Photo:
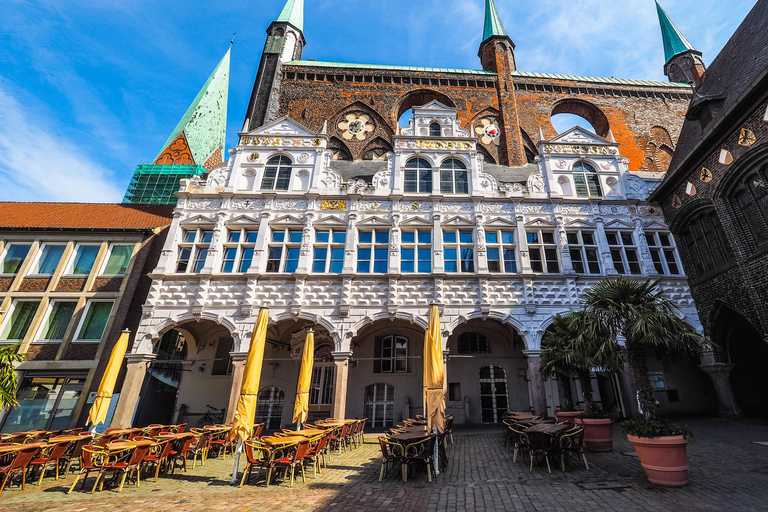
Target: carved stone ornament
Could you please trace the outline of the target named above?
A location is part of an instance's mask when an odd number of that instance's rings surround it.
[[[346,201],[342,200],[324,200],[321,204],[321,210],[346,210]]]
[[[561,159],[556,162],[556,166],[561,169],[565,169],[567,167],[567,163],[566,161]]]
[[[498,145],[501,133],[499,126],[495,119],[489,118],[483,118],[479,127],[475,127],[475,133],[479,136],[482,143],[485,144],[491,144]]]
[[[248,159],[249,161],[254,162],[258,161],[260,154],[256,152],[249,154]]]
[[[367,114],[357,113],[351,113],[346,115],[344,119],[338,124],[338,128],[342,131],[342,137],[347,140],[355,139],[361,141],[367,137],[368,133],[373,132],[375,128],[370,118]]]
[[[191,209],[216,209],[221,208],[222,200],[218,199],[191,199],[187,201],[187,207]]]
[[[242,172],[242,176],[246,177],[247,178],[256,176],[256,172],[254,169],[248,168]]]
[[[606,183],[610,186],[614,186],[618,184],[618,180],[616,177],[612,176],[606,179]]]
[[[298,162],[303,163],[305,163],[309,161],[310,157],[311,156],[307,153],[301,153],[297,158]]]
[[[558,183],[563,184],[567,183],[570,181],[569,177],[564,175],[560,175],[557,180]]]

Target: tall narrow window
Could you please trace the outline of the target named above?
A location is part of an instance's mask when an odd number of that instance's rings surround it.
[[[719,267],[734,257],[715,211],[710,209],[699,213],[688,221],[681,234],[684,248],[697,274],[705,273]]]
[[[487,248],[487,252],[488,268],[490,272],[498,272],[517,273],[515,234],[511,231],[492,230],[485,233],[485,237]]]
[[[401,336],[386,336],[375,341],[374,351],[375,355],[374,362],[374,373],[400,373],[408,371],[408,338]]]
[[[262,190],[275,190],[286,191],[289,187],[292,169],[292,161],[286,156],[274,156],[267,161],[262,182]]]
[[[414,193],[432,193],[432,168],[428,161],[422,158],[415,158],[408,161],[405,166],[404,181],[404,188],[405,192]]]
[[[441,164],[440,173],[440,189],[441,193],[454,194],[468,194],[468,175],[465,164],[459,159],[452,158],[446,160]]]
[[[440,137],[441,135],[441,126],[438,122],[434,122],[430,124],[429,129],[429,135],[432,137]]]
[[[550,231],[536,230],[531,230],[526,232],[528,246],[530,258],[531,267],[534,272],[545,273],[559,273],[560,271],[557,247],[554,237],[554,233]]]
[[[598,249],[593,232],[584,230],[568,231],[567,236],[572,264],[575,272],[581,274],[600,274],[601,271],[599,262]]]
[[[676,252],[674,241],[670,233],[664,232],[657,232],[653,233],[646,233],[645,237],[656,270],[659,274],[676,275],[680,274],[680,267]]]
[[[238,272],[241,273],[248,272],[251,266],[253,258],[255,246],[258,236],[258,230],[247,229],[230,229],[228,235],[227,241],[224,245],[222,267],[222,273],[228,273]]]
[[[210,244],[213,238],[213,230],[207,229],[189,229],[182,232],[182,243],[179,244],[177,264],[177,272],[186,272],[199,273],[204,267],[209,250]]]
[[[281,428],[285,396],[284,391],[280,388],[273,386],[268,386],[260,390],[257,396],[257,405],[255,423],[265,423],[265,430],[277,430]]]
[[[44,275],[52,275],[56,270],[63,255],[66,245],[45,244],[41,251],[39,259],[33,267],[31,274]]]
[[[91,272],[100,248],[98,245],[78,245],[67,273],[71,275],[87,275]]]
[[[461,334],[458,339],[458,354],[466,354],[489,353],[491,352],[487,338],[482,334],[474,332],[467,332]]]
[[[269,249],[267,267],[266,271],[272,273],[291,273],[295,272],[298,266],[302,236],[302,231],[298,230],[284,229],[285,230],[273,231]]]
[[[389,427],[394,426],[394,386],[383,383],[377,383],[366,386],[364,394],[364,416],[368,418],[371,427]]]
[[[125,274],[133,253],[134,245],[111,245],[110,250],[103,269],[100,275],[121,275]]]
[[[597,171],[593,166],[585,162],[577,162],[573,167],[572,171],[577,197],[602,197],[602,192]]]
[[[46,341],[61,341],[72,318],[76,307],[77,302],[65,301],[52,301],[47,318],[43,325],[39,335],[39,340]]]
[[[747,176],[732,195],[736,208],[739,212],[743,222],[754,238],[755,245],[760,245],[768,241],[768,165],[756,172]]]
[[[641,270],[639,265],[637,248],[634,242],[633,232],[629,231],[616,231],[614,232],[606,232],[606,238],[607,238],[614,266],[619,274],[640,274]]]
[[[443,232],[444,254],[445,268],[446,272],[474,272],[474,247],[473,232],[470,230],[448,230]]]
[[[501,421],[504,414],[508,409],[508,396],[506,372],[503,367],[496,365],[489,365],[481,368],[479,376],[480,386],[481,418],[483,423],[497,423]]]
[[[357,266],[357,272],[366,273],[386,273],[388,270],[389,238],[389,231],[385,229],[381,230],[378,229],[370,231],[360,231],[358,235]]]
[[[24,339],[40,304],[40,300],[36,301],[16,301],[13,306],[12,312],[5,315],[5,324],[0,335],[0,340],[20,340]]]
[[[89,301],[86,307],[85,315],[80,327],[77,339],[85,341],[99,341],[102,337],[112,309],[113,301]]]
[[[402,237],[401,260],[401,272],[413,272],[426,273],[431,272],[432,267],[431,264],[432,239],[430,230],[416,230],[412,231],[402,231]]]
[[[343,268],[346,237],[346,230],[340,230],[331,229],[327,230],[317,230],[314,249],[313,272],[320,273],[341,273]]]
[[[8,244],[5,253],[2,264],[2,274],[17,274],[25,259],[30,249],[31,245],[27,244],[17,244]]]

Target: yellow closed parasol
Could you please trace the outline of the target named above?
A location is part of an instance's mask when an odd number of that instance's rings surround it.
[[[125,329],[121,334],[111,353],[108,363],[97,392],[95,400],[89,412],[88,421],[94,429],[99,424],[105,422],[108,412],[115,385],[128,347],[130,332]]]
[[[311,328],[306,334],[305,343],[303,349],[302,361],[299,376],[296,399],[293,414],[293,422],[297,423],[297,429],[300,429],[300,424],[306,421],[308,416],[309,397],[314,359],[314,333]]]

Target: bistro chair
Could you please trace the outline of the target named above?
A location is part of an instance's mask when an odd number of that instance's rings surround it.
[[[584,463],[586,470],[589,471],[589,468],[583,445],[584,445],[584,427],[577,427],[567,432],[560,437],[559,442],[558,450],[560,454],[562,472],[565,471],[565,466],[566,458],[569,453],[574,453],[581,458]]]
[[[367,424],[368,418],[364,418],[361,422],[361,425],[359,431],[360,443],[361,445],[365,444],[365,440],[364,436],[366,424]]]
[[[136,487],[140,487],[140,468],[152,445],[146,445],[144,446],[137,446],[132,449],[132,453],[128,459],[123,461],[117,459],[113,462],[109,462],[102,466],[97,477],[97,482],[101,481],[101,489],[103,489],[103,485],[107,472],[114,472],[118,475],[122,474],[122,478],[119,485],[118,492],[122,491],[126,478],[130,473],[137,472],[136,483]]]
[[[155,466],[155,474],[154,481],[157,482],[161,466],[166,465],[167,467],[168,458],[173,446],[171,441],[160,442],[157,446],[152,446],[150,451],[145,456],[142,461],[142,467],[154,464]]]
[[[66,463],[66,467],[64,473],[64,478],[67,478],[72,465],[75,460],[79,463],[83,447],[91,443],[93,439],[91,435],[81,435],[80,439],[70,444],[68,449],[60,459],[62,464]]]
[[[414,443],[408,444],[405,448],[405,456],[402,462],[403,482],[407,482],[408,473],[412,464],[419,463],[424,463],[426,467],[428,476],[428,481],[432,483],[432,473],[434,470],[434,450],[436,439],[436,435],[429,435],[429,436]]]
[[[192,469],[195,468],[198,455],[200,456],[201,464],[204,466],[208,451],[211,434],[210,432],[195,432],[195,438],[193,439],[193,443],[187,452],[193,454],[193,462]]]
[[[259,423],[254,425],[252,435],[253,433],[252,438],[258,439],[261,435],[265,426],[265,423]],[[305,426],[305,428],[309,428],[307,427]]]
[[[188,437],[178,439],[173,444],[173,446],[168,456],[168,461],[170,465],[170,471],[173,473],[177,464],[183,468],[184,472],[187,472],[187,454],[189,453],[191,446],[195,440],[195,436],[190,433]]]
[[[535,432],[525,432],[522,437],[527,438],[530,462],[529,470],[533,472],[533,463],[536,459],[538,465],[538,457],[543,456],[547,464],[548,471],[551,475],[551,468],[549,460],[549,456],[555,451],[556,447],[554,440],[554,437],[546,433],[533,431]]]
[[[227,458],[226,457],[227,448],[229,448],[230,454],[233,453],[232,445],[232,441],[228,439],[228,431],[221,431],[212,433],[210,443],[209,441],[210,448],[215,450],[216,456],[217,457]]]
[[[26,480],[26,471],[29,464],[34,458],[40,447],[34,447],[22,448],[15,456],[11,462],[4,466],[0,467],[0,475],[4,475],[3,483],[0,487],[0,492],[1,494],[10,478],[13,484],[13,477],[21,472],[21,487],[24,491]]]
[[[399,444],[387,440],[385,436],[378,437],[382,456],[382,464],[379,476],[379,481],[381,482],[388,469],[389,464],[395,465],[404,463],[404,458],[403,447]]]
[[[265,485],[269,487],[272,472],[275,467],[274,460],[274,452],[265,444],[259,441],[253,440],[247,440],[244,444],[247,462],[247,466],[244,472],[240,484],[241,488],[248,479],[249,482],[254,468],[258,468],[257,479],[263,470],[266,470]]]
[[[284,457],[274,460],[275,469],[285,469],[287,475],[287,471],[290,467],[291,474],[290,481],[290,487],[293,487],[295,468],[298,467],[301,469],[302,482],[306,482],[303,463],[303,459],[307,452],[309,447],[309,440],[307,439],[286,447],[282,449],[284,453],[288,453]]]
[[[310,440],[310,446],[303,459],[312,461],[313,465],[314,477],[321,473],[320,468],[321,464],[319,463],[322,457],[322,463],[325,464],[325,448],[327,441],[327,434],[322,434]]]
[[[67,494],[71,494],[80,478],[84,475],[81,490],[84,489],[89,473],[92,471],[100,472],[102,467],[108,462],[109,452],[103,447],[99,445],[86,445],[82,447],[80,462],[80,470]],[[94,492],[99,479],[98,475],[91,493]]]
[[[55,438],[50,440],[52,444],[41,449],[39,456],[30,461],[29,466],[31,466],[33,475],[36,468],[40,468],[40,476],[37,484],[41,486],[45,472],[50,464],[54,464],[55,474],[55,479],[59,480],[59,462],[61,458],[67,451],[71,443],[69,442],[60,442],[56,443]]]

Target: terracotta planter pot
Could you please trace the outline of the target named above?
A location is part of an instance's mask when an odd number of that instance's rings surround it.
[[[577,424],[584,426],[585,430],[584,435],[585,446],[588,451],[597,452],[611,452],[613,449],[613,419],[596,419],[576,418]]]
[[[555,415],[558,421],[561,422],[577,423],[577,417],[584,412],[582,411],[556,411]]]
[[[629,435],[628,440],[634,444],[642,466],[650,482],[662,486],[679,487],[686,486],[689,482],[687,460],[687,441],[681,436],[667,436],[652,438],[643,438]]]

